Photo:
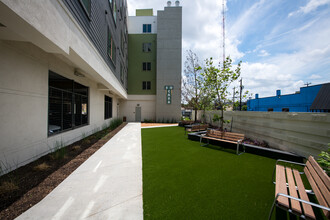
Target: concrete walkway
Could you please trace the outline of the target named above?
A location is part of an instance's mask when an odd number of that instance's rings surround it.
[[[141,141],[141,127],[140,123],[129,123],[118,133],[78,168],[46,197],[37,204],[18,217],[17,219],[116,219],[132,219],[136,220],[143,219],[142,184],[142,164]]]

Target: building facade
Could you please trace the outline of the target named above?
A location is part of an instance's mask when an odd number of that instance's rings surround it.
[[[329,98],[330,90],[330,83],[325,83],[327,84],[323,84],[305,87],[300,88],[300,91],[296,92],[295,94],[281,95],[281,91],[279,90],[276,91],[276,96],[261,98],[260,99],[258,94],[255,95],[255,99],[247,100],[248,111],[263,111],[286,112],[329,112],[330,108],[330,96]]]
[[[134,85],[129,86],[128,70],[135,67],[128,64],[137,62],[133,56],[129,62],[129,44],[127,4],[125,0],[58,0],[42,1],[38,0],[24,1],[0,0],[0,98],[1,102],[0,109],[0,171],[4,173],[34,160],[58,147],[70,144],[109,125],[111,119],[126,117],[126,109],[132,101],[130,97],[130,91],[137,95],[141,95],[135,90]],[[155,95],[151,99],[155,102],[156,86],[154,89]],[[181,105],[178,105],[178,113]]]
[[[142,121],[147,120],[163,122],[174,121],[178,121],[181,114],[180,110],[181,98],[181,66],[182,61],[181,57],[182,49],[182,9],[179,5],[165,7],[163,11],[158,11],[155,17],[152,9],[144,9],[136,10],[136,16],[130,16],[128,20],[128,36],[129,40],[128,53],[129,58],[128,73],[128,100],[123,103],[124,106],[122,114],[130,121]]]

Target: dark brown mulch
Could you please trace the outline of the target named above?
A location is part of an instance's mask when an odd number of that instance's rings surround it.
[[[17,169],[5,175],[0,177],[0,186],[4,186],[3,182],[12,183],[18,187],[8,187],[7,191],[2,189],[0,192],[0,219],[13,219],[21,214],[40,201],[46,196],[68,176],[86,160],[124,127],[128,123],[123,123],[111,132],[109,128],[85,138],[66,147],[64,153],[56,155],[53,153],[46,155],[31,163]],[[63,154],[64,158],[60,158]],[[39,170],[37,168],[39,164]]]

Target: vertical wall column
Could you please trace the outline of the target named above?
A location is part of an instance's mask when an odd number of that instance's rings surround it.
[[[177,120],[180,118],[181,110],[181,82],[182,60],[182,7],[165,7],[165,11],[158,11],[157,18],[157,76],[156,120]],[[168,98],[167,89],[170,85],[172,89],[171,92],[170,102],[168,102]]]

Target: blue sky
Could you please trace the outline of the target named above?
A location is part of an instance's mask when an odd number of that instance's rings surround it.
[[[226,55],[230,55],[234,62],[242,61],[242,75],[245,88],[254,94],[258,93],[262,97],[275,95],[276,89],[281,89],[283,94],[294,93],[308,81],[313,85],[330,82],[330,0],[226,0]],[[186,50],[191,49],[198,55],[201,60],[211,57],[218,59],[222,56],[222,17],[221,13],[222,7],[222,0],[183,0],[179,2],[183,8],[183,63],[185,59]],[[135,8],[153,8],[155,15],[157,10],[163,9],[167,1],[157,0],[128,0],[129,15],[135,15]]]

